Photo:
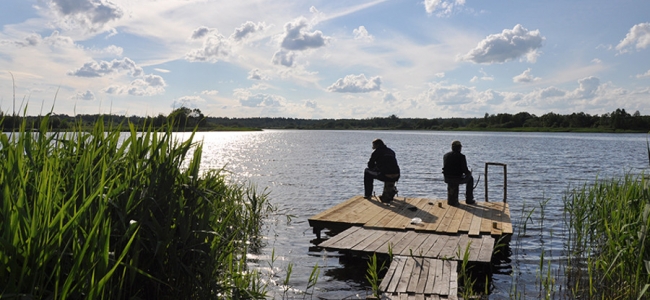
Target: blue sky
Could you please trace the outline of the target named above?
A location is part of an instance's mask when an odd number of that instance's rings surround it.
[[[1,0],[0,7],[0,110],[7,112],[27,110],[29,116],[52,111],[61,115],[108,113],[124,115],[155,116],[181,106],[200,109],[207,116],[222,117],[362,118],[391,116],[432,118],[481,117],[486,113],[574,113],[604,114],[622,108],[648,116],[650,110],[650,1],[568,1],[376,0],[372,1],[162,0]]]

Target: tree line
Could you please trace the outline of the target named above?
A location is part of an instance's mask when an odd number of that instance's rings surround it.
[[[400,118],[395,115],[360,119],[307,119],[276,117],[234,118],[205,116],[200,110],[183,107],[173,110],[170,114],[151,117],[108,115],[81,115],[71,116],[50,113],[48,122],[51,130],[66,130],[78,125],[91,126],[99,117],[103,117],[104,121],[121,126],[130,123],[139,128],[150,126],[156,128],[171,126],[178,131],[198,129],[203,131],[214,130],[296,129],[323,129],[346,130],[380,129],[385,130],[452,130],[521,131],[549,131],[648,132],[650,128],[650,116],[642,116],[638,110],[632,114],[620,108],[610,113],[592,115],[582,112],[563,115],[551,112],[539,116],[525,112],[514,114],[503,113],[495,114],[486,114],[481,118]],[[24,123],[27,128],[32,128],[39,124],[44,116],[22,117],[0,113],[0,128],[4,131],[10,131],[18,128]]]

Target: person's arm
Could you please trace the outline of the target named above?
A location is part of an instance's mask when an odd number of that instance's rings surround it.
[[[369,158],[368,165],[367,163],[369,169],[375,169],[376,167],[376,151],[377,153],[376,149],[371,155],[370,160]]]
[[[466,158],[464,155],[462,158],[462,168],[463,172],[466,176],[470,176],[471,175],[471,171],[468,169],[467,164]]]

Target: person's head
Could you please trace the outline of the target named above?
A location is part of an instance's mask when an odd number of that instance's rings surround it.
[[[372,141],[372,149],[381,148],[379,147],[385,146],[384,142],[380,139],[376,139]]]
[[[460,152],[462,147],[461,142],[457,140],[454,140],[451,145],[452,151],[458,151]]]

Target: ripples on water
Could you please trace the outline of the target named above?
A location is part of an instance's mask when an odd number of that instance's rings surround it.
[[[649,168],[645,134],[545,133],[431,132],[405,131],[322,131],[268,130],[261,132],[214,132],[197,134],[197,140],[204,141],[203,170],[224,168],[231,172],[233,180],[253,183],[261,190],[268,188],[270,202],[278,208],[277,214],[268,220],[267,246],[251,262],[267,272],[273,267],[275,283],[282,282],[288,262],[294,263],[290,284],[294,289],[287,295],[299,297],[294,290],[304,290],[313,267],[317,265],[322,268],[314,296],[322,299],[365,298],[369,287],[365,280],[365,261],[343,258],[337,253],[318,251],[310,242],[315,237],[306,219],[353,196],[362,194],[363,185],[362,174],[372,150],[370,141],[379,137],[396,152],[402,173],[398,186],[401,197],[425,197],[442,199],[446,197],[446,186],[441,178],[442,157],[450,148],[451,140],[459,139],[475,176],[482,175],[474,194],[480,202],[484,194],[484,163],[489,162],[507,163],[507,199],[511,209],[514,232],[509,253],[496,267],[491,293],[491,299],[509,298],[515,281],[517,293],[536,298],[539,259],[543,250],[547,259],[562,258],[563,241],[562,197],[569,187],[580,187],[595,180],[622,176],[628,173],[639,173]],[[501,167],[489,168],[489,197],[492,202],[503,199],[503,173]],[[533,207],[532,220],[523,232],[522,220]],[[281,288],[271,285],[270,292],[277,297],[282,297]],[[545,203],[543,228],[540,219],[540,203]],[[274,249],[276,259],[271,263],[271,254]],[[375,191],[380,191],[380,185],[376,182]]]

